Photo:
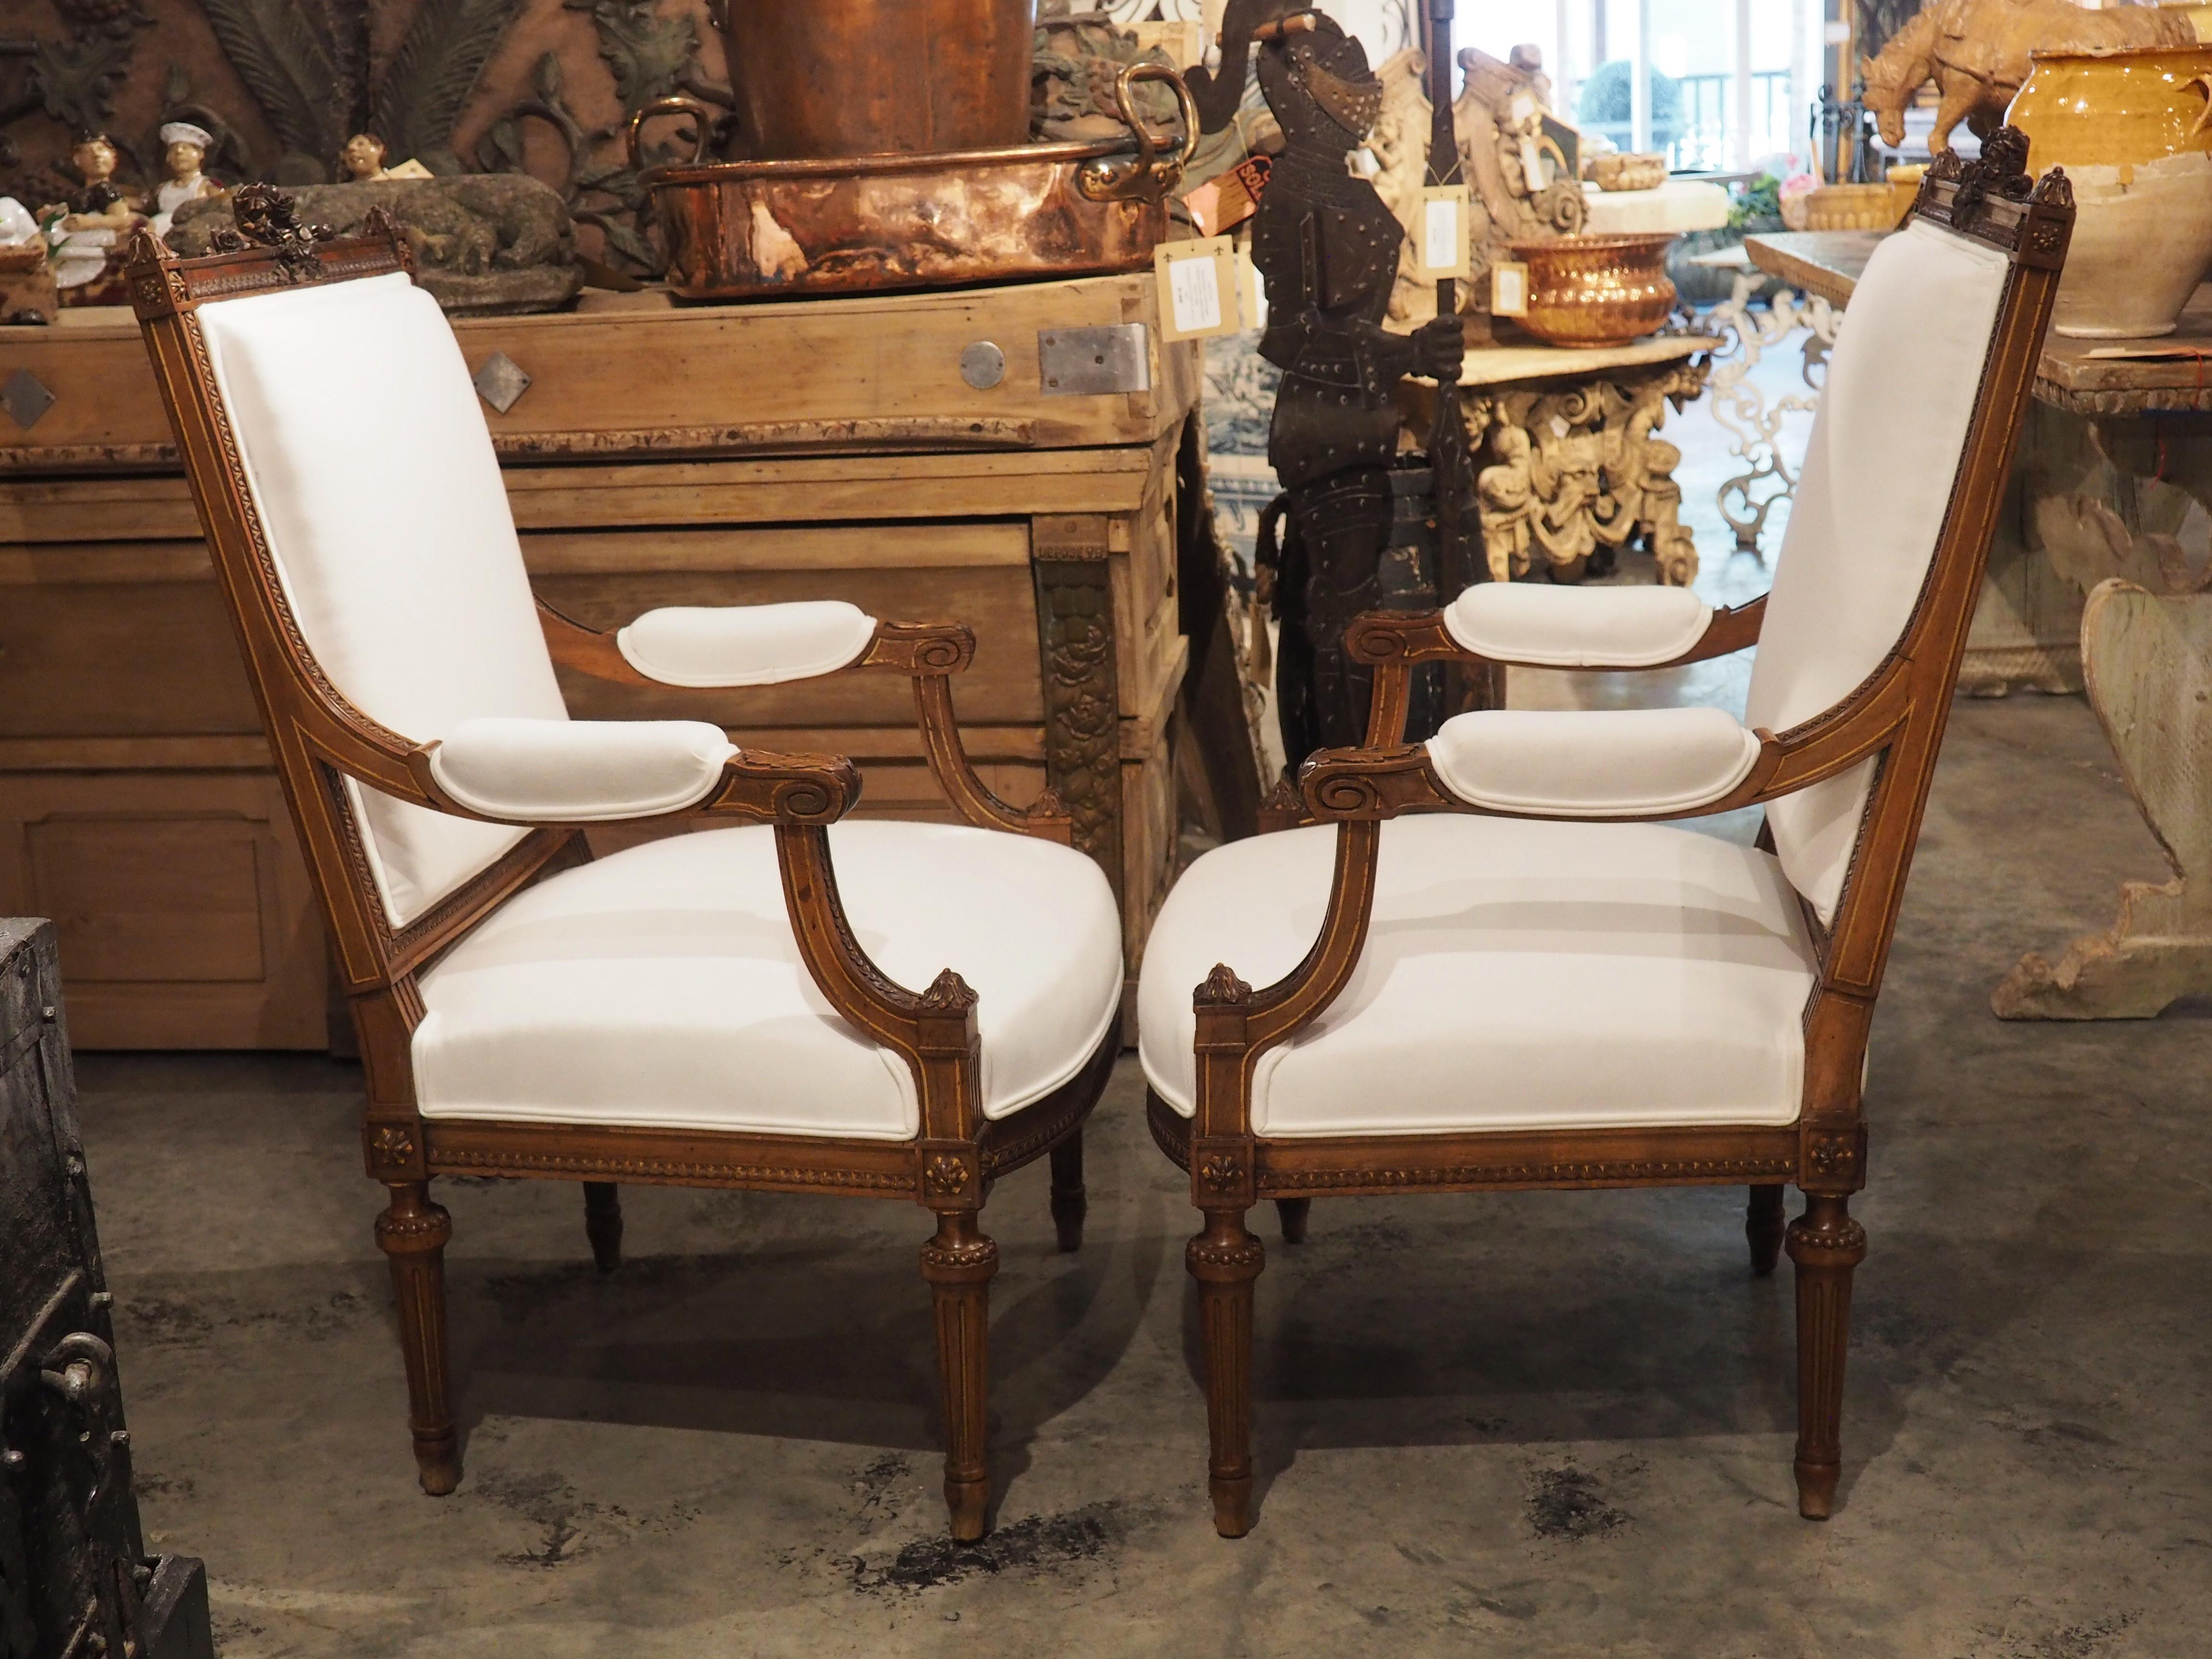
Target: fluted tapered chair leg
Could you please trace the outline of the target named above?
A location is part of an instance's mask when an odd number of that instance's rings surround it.
[[[396,1295],[399,1328],[409,1392],[410,1427],[422,1490],[432,1496],[447,1495],[458,1486],[461,1473],[449,1392],[447,1321],[441,1252],[453,1234],[448,1212],[428,1200],[427,1182],[390,1184],[390,1206],[376,1220],[375,1240],[389,1260]]]
[[[921,1249],[922,1273],[933,1292],[946,1453],[944,1486],[953,1539],[971,1542],[984,1536],[988,1490],[988,1285],[998,1267],[996,1243],[976,1229],[972,1212],[939,1212],[937,1233]]]
[[[1825,1520],[1832,1514],[1840,1472],[1840,1423],[1853,1273],[1867,1252],[1864,1228],[1847,1214],[1847,1200],[1840,1195],[1808,1194],[1806,1212],[1787,1227],[1786,1247],[1796,1268],[1800,1419],[1795,1467],[1802,1516]]]
[[[1242,1210],[1207,1210],[1206,1230],[1193,1238],[1187,1249],[1187,1267],[1199,1285],[1210,1439],[1209,1476],[1217,1531],[1223,1537],[1242,1537],[1252,1526],[1251,1384],[1255,1284],[1265,1263],[1261,1241],[1245,1229]]]

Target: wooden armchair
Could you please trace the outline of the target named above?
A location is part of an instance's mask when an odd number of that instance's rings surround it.
[[[461,1474],[448,1387],[442,1253],[453,1230],[428,1185],[440,1173],[581,1181],[589,1240],[603,1270],[619,1259],[619,1181],[913,1199],[936,1217],[921,1264],[935,1300],[952,1534],[973,1540],[985,1528],[987,1294],[997,1250],[976,1224],[991,1180],[1049,1151],[1060,1246],[1078,1247],[1084,1213],[1080,1132],[1117,1051],[1121,936],[1110,888],[1052,799],[1022,812],[993,797],[962,751],[949,685],[975,652],[965,627],[878,623],[842,603],[656,611],[603,635],[533,603],[495,459],[459,349],[390,225],[353,240],[321,240],[292,225],[284,199],[250,187],[239,203],[252,245],[205,258],[173,259],[147,238],[130,270],[131,289],[331,937],[367,1070],[367,1170],[391,1193],[375,1234],[393,1269],[421,1485],[440,1495]],[[569,721],[554,663],[629,685],[729,686],[865,672],[909,675],[930,763],[967,825],[841,821],[860,794],[857,770],[842,757],[744,752],[703,721]],[[682,817],[741,826],[670,836],[592,862],[583,827]]]
[[[1235,1537],[1250,1525],[1251,1310],[1265,1252],[1243,1220],[1253,1203],[1273,1198],[1293,1243],[1314,1196],[1548,1188],[1745,1183],[1753,1270],[1771,1273],[1783,1240],[1782,1186],[1796,1182],[1806,1205],[1786,1234],[1797,1278],[1800,1420],[1795,1468],[1802,1516],[1825,1518],[1835,1503],[1849,1294],[1866,1235],[1847,1210],[1867,1167],[1861,1091],[1870,1019],[2073,215],[2065,178],[2002,172],[2008,145],[1992,139],[1986,163],[1934,170],[1909,228],[1882,245],[1861,283],[1830,376],[1770,596],[1716,615],[1685,591],[1480,586],[1437,614],[1367,616],[1349,630],[1349,650],[1377,670],[1369,746],[1314,755],[1299,778],[1307,826],[1231,844],[1200,859],[1171,894],[1151,935],[1139,985],[1140,1043],[1155,1139],[1188,1172],[1205,1224],[1187,1253],[1200,1288],[1217,1529]],[[1465,714],[1423,745],[1401,744],[1407,673],[1425,660],[1626,668],[1676,665],[1759,644],[1746,724],[1717,709]],[[1654,823],[1757,804],[1768,817],[1758,849]]]

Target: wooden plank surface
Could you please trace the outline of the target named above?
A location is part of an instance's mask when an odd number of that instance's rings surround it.
[[[1869,231],[1809,231],[1765,233],[1746,237],[1743,246],[1753,264],[1799,290],[1826,299],[1832,306],[1847,306],[1853,289],[1874,250],[1888,233]]]
[[[677,306],[664,293],[623,300],[592,295],[574,312],[454,320],[454,333],[472,372],[502,354],[530,376],[531,385],[505,412],[483,407],[495,444],[507,459],[945,448],[1062,448],[1147,443],[1175,428],[1196,400],[1202,376],[1199,343],[1161,342],[1151,271],[952,292],[750,305]],[[33,373],[57,398],[32,429],[0,419],[0,471],[175,466],[174,447],[135,324],[120,307],[57,328],[0,328],[0,361]],[[1149,386],[1140,392],[1048,395],[1039,365],[1039,333],[1130,323],[1148,326]],[[969,386],[959,370],[963,349],[988,340],[1005,355],[1004,378],[989,388]]]

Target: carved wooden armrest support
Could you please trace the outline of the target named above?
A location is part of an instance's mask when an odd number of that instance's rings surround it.
[[[1425,744],[1400,744],[1383,747],[1321,750],[1301,768],[1299,781],[1306,811],[1316,821],[1376,822],[1414,811],[1475,811],[1453,794],[1437,774]]]
[[[996,797],[976,773],[961,740],[952,703],[950,682],[944,672],[917,672],[913,679],[918,724],[933,774],[962,817],[974,826],[1030,835],[1066,846],[1073,845],[1073,821],[1056,794],[1048,788],[1028,810],[1018,808]]]
[[[1234,1204],[1240,1191],[1250,1203],[1252,1171],[1237,1142],[1249,1148],[1250,1089],[1254,1066],[1261,1054],[1291,1037],[1328,1009],[1348,982],[1364,949],[1372,911],[1379,856],[1379,823],[1370,820],[1340,822],[1330,893],[1317,939],[1300,963],[1281,980],[1255,992],[1226,964],[1218,964],[1194,991],[1196,1087],[1191,1166],[1194,1203]],[[1208,1146],[1210,1137],[1235,1138]]]
[[[943,676],[962,672],[971,664],[975,648],[974,632],[963,623],[878,623],[876,635],[865,652],[851,666],[855,669],[890,671],[915,676]]]
[[[951,967],[943,970],[926,990],[917,994],[888,978],[859,945],[842,904],[825,827],[817,823],[779,823],[775,833],[787,910],[803,960],[819,990],[844,1018],[904,1058],[913,1073],[922,1111],[922,1139],[970,1142],[981,1124],[981,1103],[975,1092],[980,1074],[980,1039],[975,991]],[[937,1198],[969,1197],[981,1204],[981,1175],[955,1158],[966,1189],[956,1192],[939,1180]]]

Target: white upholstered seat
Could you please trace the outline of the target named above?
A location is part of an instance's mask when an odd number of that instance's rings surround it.
[[[1801,1016],[1815,980],[1813,954],[1797,903],[1772,856],[1689,830],[1654,824],[1573,824],[1456,816],[1403,817],[1383,824],[1374,920],[1358,969],[1338,1000],[1304,1034],[1260,1059],[1253,1085],[1253,1129],[1271,1137],[1655,1124],[1787,1124],[1797,1117],[1803,1060]],[[1219,960],[1256,988],[1285,975],[1312,946],[1326,905],[1337,831],[1322,826],[1257,836],[1206,853],[1171,891],[1148,939],[1139,994],[1140,1056],[1151,1086],[1180,1114],[1194,1109],[1193,990]]]
[[[421,980],[427,1015],[412,1040],[419,1103],[425,1118],[455,1117],[906,1139],[919,1130],[909,1067],[842,1019],[822,996],[797,954],[769,829],[742,827],[655,841],[556,876],[509,900]],[[1119,1015],[1122,983],[1120,921],[1106,878],[1088,856],[1036,838],[957,826],[848,820],[829,832],[841,893],[859,943],[892,979],[918,992],[950,966],[978,993],[985,1117],[1000,1119],[1070,1080]]]

